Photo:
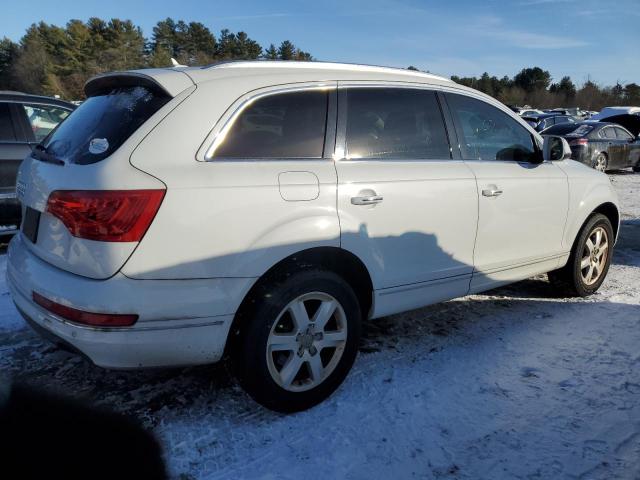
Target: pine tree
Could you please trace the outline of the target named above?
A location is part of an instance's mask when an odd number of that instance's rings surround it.
[[[278,52],[274,44],[272,43],[266,51],[265,50],[264,58],[271,60],[277,60],[278,58]]]
[[[281,44],[278,50],[278,58],[282,60],[291,60],[295,59],[296,51],[295,46],[288,40],[284,40]]]
[[[197,22],[188,23],[168,17],[155,25],[150,39],[145,39],[140,28],[130,21],[115,18],[108,21],[93,16],[86,22],[72,19],[63,28],[42,22],[30,26],[18,45],[7,38],[0,41],[0,88],[20,89],[32,93],[56,95],[71,99],[82,99],[83,87],[88,78],[106,71],[135,69],[147,67],[170,67],[172,56],[185,65],[207,64],[220,59],[255,59],[259,58],[299,60],[312,60],[312,55],[299,49],[290,41],[284,41],[277,49],[272,43],[266,51],[244,31],[234,33],[226,29],[222,30],[218,39],[204,24]]]
[[[15,88],[15,83],[12,78],[11,71],[12,66],[18,57],[19,46],[6,37],[0,41],[0,90],[11,90]]]

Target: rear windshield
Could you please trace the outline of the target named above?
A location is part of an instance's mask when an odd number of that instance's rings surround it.
[[[563,123],[550,127],[544,131],[544,134],[553,135],[564,135],[574,137],[581,137],[587,135],[594,127],[587,125],[577,125],[573,123]]]
[[[112,89],[90,97],[34,149],[34,157],[56,163],[89,164],[98,162],[115,152],[141,125],[170,100],[170,96],[157,94],[144,86],[131,86]]]

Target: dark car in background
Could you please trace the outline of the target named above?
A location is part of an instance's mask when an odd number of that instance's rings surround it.
[[[555,113],[545,113],[540,115],[523,116],[522,118],[537,131],[540,132],[545,129],[558,124],[574,123],[577,121],[572,116]]]
[[[20,206],[16,198],[16,176],[20,163],[31,151],[33,147],[41,141],[63,120],[77,107],[68,102],[48,97],[32,95],[15,92],[0,91],[0,238],[14,233],[19,226],[21,218]]]
[[[631,167],[636,172],[640,172],[640,142],[635,134],[618,124],[609,122],[589,121],[570,124],[556,125],[545,130],[542,135],[563,136],[568,142],[572,151],[572,159],[582,162],[600,171],[604,171]]]

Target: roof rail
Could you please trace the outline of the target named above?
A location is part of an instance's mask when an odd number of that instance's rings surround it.
[[[202,69],[219,68],[237,68],[257,66],[268,68],[272,67],[291,68],[303,68],[308,67],[322,69],[356,69],[387,71],[404,74],[411,76],[420,76],[441,79],[439,80],[452,81],[448,78],[425,72],[385,66],[360,64],[341,62],[300,61],[296,60],[280,60],[256,59],[254,60],[225,60],[201,67]]]

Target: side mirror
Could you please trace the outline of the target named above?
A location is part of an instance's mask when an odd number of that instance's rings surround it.
[[[572,154],[571,149],[567,141],[563,137],[553,136],[543,136],[544,141],[543,146],[543,156],[544,160],[556,161],[561,160],[570,159]]]

